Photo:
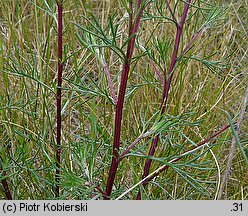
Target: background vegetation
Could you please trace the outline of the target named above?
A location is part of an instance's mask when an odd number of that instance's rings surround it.
[[[56,98],[57,76],[57,11],[56,2],[52,0],[2,0],[0,4],[0,126],[0,181],[6,180],[13,199],[55,199],[55,164],[54,147],[56,143]],[[116,44],[125,52],[128,39],[128,1],[101,0],[71,0],[64,2],[63,58],[64,66],[62,92],[62,139],[60,195],[58,199],[103,199],[102,192],[106,186],[112,154],[115,115],[114,100],[110,92],[103,65],[108,65],[115,92],[118,92],[123,62],[119,51],[103,43],[104,39],[115,39]],[[169,121],[180,119],[180,123],[175,124],[160,131],[159,143],[151,167],[152,171],[209,137],[225,125],[237,121],[243,102],[248,79],[247,72],[247,60],[248,22],[247,18],[248,2],[243,0],[231,1],[206,1],[195,0],[184,29],[180,53],[190,41],[192,37],[209,18],[213,15],[211,20],[181,60],[175,71],[171,86],[165,118]],[[163,89],[160,78],[156,75],[155,67],[160,74],[170,65],[175,34],[175,28],[170,20],[162,19],[161,16],[170,17],[169,11],[161,1],[153,1],[144,11],[136,41],[134,56],[129,76],[124,107],[121,136],[121,147],[122,151],[143,133],[156,124]],[[142,199],[216,199],[220,189],[221,177],[225,170],[233,133],[229,128],[203,148],[183,158],[149,183],[144,191],[140,185],[129,192],[121,199],[135,199],[139,189],[142,189]],[[153,136],[147,136],[139,142],[119,165],[111,198],[115,199],[141,180],[144,164]],[[230,178],[224,188],[224,199],[248,199],[248,172],[244,157],[238,147],[235,152]],[[246,154],[248,150],[248,124],[246,115],[240,127],[239,140]],[[169,1],[172,6],[177,8],[177,16],[182,13],[184,1]],[[0,199],[7,199],[3,183],[0,187]],[[92,33],[106,36],[102,41]],[[99,33],[90,23],[96,26],[104,31]],[[198,9],[199,5],[209,9],[205,10]],[[112,27],[116,29],[116,39]],[[230,113],[231,121],[226,114]]]

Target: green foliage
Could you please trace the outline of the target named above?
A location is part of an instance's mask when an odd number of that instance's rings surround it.
[[[184,28],[176,66],[168,100],[168,108],[164,114],[160,113],[161,96],[163,92],[164,73],[168,72],[174,47],[176,29],[175,20],[180,18],[185,1],[170,1],[171,11],[166,7],[165,1],[143,1],[145,9],[138,33],[129,36],[129,18],[134,12],[129,0],[113,1],[84,1],[24,0],[16,2],[3,0],[0,4],[0,129],[0,181],[7,180],[14,199],[54,199],[55,177],[55,166],[54,147],[56,136],[56,93],[57,45],[57,3],[63,4],[64,10],[63,18],[64,68],[62,92],[62,126],[61,187],[61,199],[103,199],[101,191],[105,188],[112,155],[112,147],[114,134],[115,102],[111,93],[104,65],[108,68],[114,91],[118,95],[122,69],[125,62],[128,43],[136,36],[135,49],[131,64],[123,112],[120,154],[133,144],[130,150],[120,162],[111,199],[116,199],[137,184],[135,188],[125,194],[124,199],[135,199],[139,187],[142,191],[143,199],[214,199],[218,189],[218,181],[219,170],[225,169],[227,154],[233,135],[238,146],[233,163],[233,175],[227,189],[228,199],[247,199],[247,165],[248,161],[247,122],[245,122],[238,136],[231,116],[239,110],[247,80],[245,69],[247,65],[247,34],[244,29],[246,17],[247,5],[241,1],[223,4],[222,1],[193,1]],[[168,169],[150,182],[144,190],[141,185],[141,173],[146,159],[152,159],[151,172],[168,164]],[[190,150],[203,140],[209,137],[225,124],[230,124],[231,128],[201,147],[191,151]],[[160,134],[157,150],[153,156],[147,156],[153,137]],[[0,199],[6,197],[1,183],[0,190]],[[172,163],[172,160],[180,157],[180,162]],[[190,45],[191,38],[198,33],[196,37]],[[190,44],[187,52],[182,51]]]

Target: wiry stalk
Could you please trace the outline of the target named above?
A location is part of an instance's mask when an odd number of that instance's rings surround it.
[[[224,126],[218,131],[211,136],[205,139],[201,142],[195,146],[178,157],[170,161],[170,163],[174,163],[178,161],[185,155],[190,153],[198,148],[202,147],[203,145],[207,143],[220,134],[227,130],[230,126],[231,125],[226,125]],[[144,183],[146,183],[146,184],[161,173],[165,171],[165,170],[169,168],[169,166],[167,165],[165,165],[155,173],[145,180]]]
[[[209,137],[205,139],[189,150],[185,152],[184,153],[168,162],[168,164],[171,164],[176,162],[183,158],[185,156],[201,148],[209,142],[220,134],[227,130],[230,126],[231,125],[225,125],[218,131]],[[135,188],[141,184],[145,185],[151,181],[154,178],[166,170],[171,166],[168,165],[163,165],[144,178],[139,182],[133,186],[120,196],[115,200],[119,200],[120,199],[127,194]]]
[[[1,181],[4,191],[5,195],[8,200],[12,200],[12,197],[11,192],[10,192],[8,183],[6,179],[2,179]],[[0,165],[0,172],[2,173],[2,177],[7,175],[8,174],[4,171],[3,170],[2,165]],[[0,156],[1,161],[2,161],[2,157]]]
[[[104,197],[105,199],[109,199],[110,194],[111,194],[119,162],[118,157],[119,159],[118,150],[119,152],[120,143],[121,127],[123,108],[124,101],[126,90],[128,77],[130,69],[131,60],[133,53],[136,36],[140,22],[141,17],[143,12],[142,4],[142,0],[138,0],[136,12],[136,19],[133,25],[131,24],[130,23],[130,28],[129,37],[133,36],[132,37],[128,44],[126,55],[125,63],[124,64],[122,73],[120,86],[118,98],[116,107],[115,120],[114,142],[113,147],[112,159],[109,173]],[[130,16],[129,19],[131,18]]]
[[[58,74],[57,93],[56,99],[57,113],[57,129],[56,146],[55,150],[56,154],[56,173],[55,177],[56,191],[56,195],[58,198],[60,191],[59,182],[60,176],[59,178],[60,172],[60,168],[61,158],[60,153],[61,155],[61,97],[62,77],[63,68],[62,55],[62,42],[63,32],[62,34],[63,29],[62,18],[63,8],[62,3],[57,3],[58,11]]]
[[[110,90],[111,95],[113,99],[115,106],[117,103],[117,98],[114,88],[113,83],[111,79],[110,73],[106,62],[105,58],[102,59],[103,66],[107,79],[107,80]]]
[[[235,153],[236,141],[235,137],[233,137],[232,141],[228,158],[226,167],[224,173],[221,185],[217,199],[223,199],[224,194],[224,190],[227,183],[229,179],[229,175],[231,174],[231,170],[234,157]],[[248,102],[248,85],[247,85],[245,94],[242,107],[241,110],[237,123],[236,132],[239,133],[240,131],[240,127],[243,122]]]
[[[175,67],[177,60],[178,52],[181,38],[182,34],[183,27],[185,23],[191,1],[192,0],[187,0],[187,3],[185,4],[183,12],[180,23],[176,25],[177,29],[175,40],[174,48],[172,56],[169,72],[168,76],[169,75],[168,79],[165,84],[163,94],[161,106],[161,114],[162,114],[166,111],[168,97],[171,84],[173,75],[173,71]],[[148,154],[148,156],[153,156],[158,143],[159,138],[159,134],[154,137],[154,138]],[[147,159],[145,163],[143,174],[142,178],[145,178],[149,173],[150,168],[152,160],[148,159]],[[141,192],[139,191],[137,195],[136,199],[141,199]],[[142,185],[145,187],[145,184]],[[166,3],[168,4],[167,0]]]

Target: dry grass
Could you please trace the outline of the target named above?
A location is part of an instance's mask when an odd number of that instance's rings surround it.
[[[56,8],[52,0],[46,1],[51,8],[51,12],[42,1],[36,0],[9,1],[3,0],[0,4],[1,35],[0,40],[0,150],[2,167],[6,172],[11,191],[15,199],[48,199],[53,197],[54,181],[54,165],[53,146],[55,142],[56,122],[56,108],[55,104],[57,52]],[[71,199],[82,199],[101,198],[101,194],[94,189],[95,185],[105,186],[108,173],[113,139],[114,109],[109,100],[110,94],[104,72],[96,56],[86,49],[82,49],[75,33],[83,34],[74,23],[85,26],[87,23],[83,16],[87,16],[90,10],[95,16],[99,16],[99,21],[104,29],[110,15],[116,14],[114,22],[119,22],[120,37],[118,41],[121,46],[127,37],[128,22],[121,1],[85,1],[71,0],[64,3],[64,48],[66,56],[63,85],[63,127],[62,134],[63,156],[62,198]],[[227,67],[211,70],[199,61],[185,59],[176,70],[169,99],[167,114],[175,116],[191,112],[190,121],[202,121],[199,125],[179,128],[184,134],[196,143],[208,137],[228,122],[224,111],[228,111],[233,118],[239,114],[248,78],[247,73],[247,45],[248,37],[246,12],[248,8],[247,1],[228,2],[219,0],[216,4],[223,4],[228,8],[218,27],[207,30],[197,39],[187,56],[203,57],[212,55],[207,59],[210,63],[221,59]],[[209,169],[195,169],[191,167],[181,167],[183,171],[191,173],[206,189],[208,193],[201,193],[189,184],[185,183],[185,179],[171,168],[149,185],[144,195],[145,199],[214,199],[217,191],[218,177],[224,171],[232,137],[230,130],[219,136],[211,151],[204,152],[197,161],[198,165]],[[136,139],[142,131],[144,125],[160,107],[162,87],[155,78],[154,71],[147,55],[132,65],[128,86],[127,98],[125,102],[121,140],[123,149]],[[137,157],[129,157],[120,164],[112,197],[115,198],[139,181],[142,174],[144,159]],[[240,151],[236,150],[231,177],[226,187],[225,194],[226,199],[247,199],[248,189],[247,179],[248,171]],[[142,24],[138,39],[139,45],[151,48],[157,39],[173,41],[175,30],[171,24],[147,19]],[[161,142],[156,153],[156,157],[167,157],[176,152],[181,144],[183,151],[191,145],[184,136],[172,131],[169,143],[165,133],[161,137]],[[116,92],[119,86],[122,61],[107,47],[104,51]],[[239,137],[247,152],[248,138],[248,123],[246,114]],[[192,21],[188,21],[183,38],[183,44],[186,45],[190,40],[196,24]],[[146,153],[151,141],[151,137],[142,140],[136,149],[138,153]],[[137,189],[127,195],[125,199],[135,199]],[[166,60],[167,68],[170,61],[172,49],[170,47]],[[154,162],[151,170],[155,170],[161,162]],[[5,198],[2,186],[0,186],[0,198]],[[134,55],[142,54],[142,50],[137,47]],[[157,60],[162,61],[155,49]],[[155,13],[155,9],[151,7],[149,13]],[[181,161],[184,165],[191,157]],[[0,178],[4,178],[1,171]]]

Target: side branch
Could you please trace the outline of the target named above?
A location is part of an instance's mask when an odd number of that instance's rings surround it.
[[[184,156],[197,150],[201,148],[214,138],[225,131],[231,126],[229,125],[225,125],[224,127],[214,134],[208,138],[207,138],[189,150],[185,152],[181,155],[176,158],[173,159],[167,163],[174,163],[180,160]],[[143,186],[147,184],[154,178],[170,167],[168,165],[164,165],[160,167],[159,168],[148,175],[139,182],[133,186],[124,193],[117,198],[115,199],[118,200],[120,199],[127,194],[142,183]]]

